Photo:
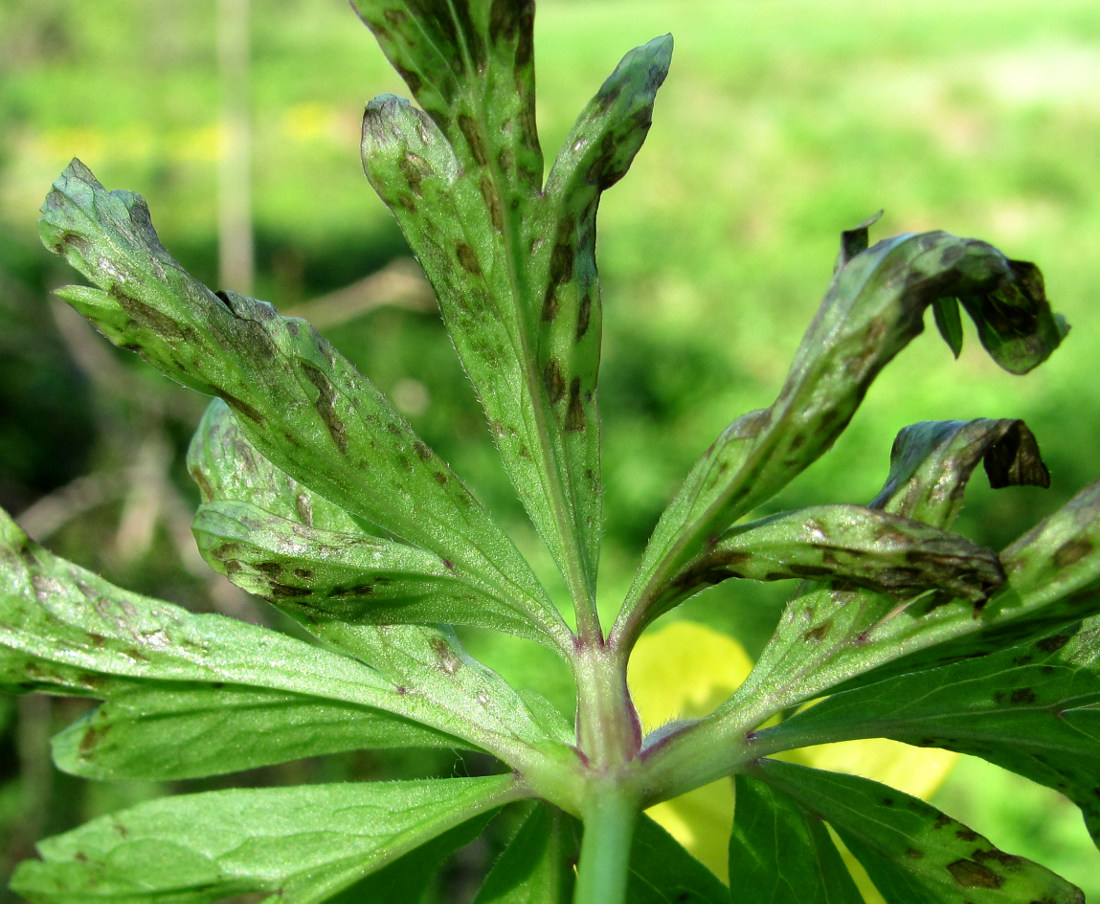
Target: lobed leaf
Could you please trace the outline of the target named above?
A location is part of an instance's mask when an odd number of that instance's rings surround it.
[[[290,696],[338,706],[300,710],[301,715],[332,721],[348,716],[363,728],[364,742],[382,725],[370,727],[377,720],[391,719],[397,737],[415,738],[417,743],[437,743],[440,734],[455,739],[454,746],[483,749],[512,762],[525,762],[537,748],[541,759],[562,751],[540,722],[536,723],[517,693],[487,669],[461,655],[460,648],[439,630],[399,625],[386,629],[365,626],[357,642],[382,661],[377,669],[273,631],[216,615],[194,615],[178,607],[124,591],[32,544],[8,517],[0,512],[0,567],[7,579],[0,591],[0,689],[15,693],[35,691],[109,698],[139,690],[163,694],[165,708],[173,698],[184,704],[175,727],[200,726],[213,717],[192,711],[197,704],[214,710],[221,692],[228,689],[227,701],[250,710],[254,719],[279,711],[263,705]],[[204,751],[179,748],[181,772],[205,768],[212,758]],[[76,744],[90,751],[101,743],[93,718]],[[149,724],[126,729],[147,737],[162,734]],[[325,743],[346,743],[349,734],[334,730]],[[357,628],[332,622],[335,639]],[[279,712],[271,721],[282,725],[289,716]],[[426,727],[410,735],[408,721]],[[108,709],[103,719],[114,720],[116,710]],[[280,755],[280,742],[274,743],[271,756]],[[121,761],[109,759],[104,768],[113,768]],[[371,711],[354,717],[354,708]],[[238,729],[226,726],[227,739]],[[188,691],[176,699],[172,691]],[[560,735],[558,722],[549,727]]]
[[[942,297],[960,297],[973,318],[985,318],[1004,340],[985,343],[998,364],[1013,372],[1022,372],[1038,364],[1055,349],[1068,328],[1052,314],[1033,267],[1010,261],[987,243],[934,232],[894,237],[850,258],[839,268],[819,312],[804,337],[781,392],[771,407],[746,414],[729,425],[693,468],[655,530],[615,631],[632,638],[651,619],[650,606],[693,558],[706,548],[728,525],[770,497],[825,452],[852,418],[870,384],[883,367],[922,330],[924,309]]]
[[[492,167],[494,187],[511,189],[500,201],[511,210],[541,187],[543,161],[536,128],[533,40],[534,0],[494,0],[490,3],[473,3],[463,0],[441,4],[427,0],[352,0],[352,4],[416,99],[457,152],[465,169]]]
[[[101,287],[63,289],[61,295],[118,345],[138,351],[152,364],[189,387],[222,397],[239,416],[242,429],[259,451],[290,476],[344,508],[412,544],[434,552],[519,600],[548,638],[561,645],[569,633],[525,561],[449,468],[427,447],[381,393],[302,320],[279,317],[269,305],[228,292],[215,295],[184,272],[159,243],[143,199],[129,192],[107,192],[79,161],[71,163],[46,199],[40,226],[44,242]]]
[[[347,532],[356,530],[355,519],[279,471],[251,444],[226,406],[215,400],[204,415],[189,451],[188,464],[205,500],[196,517],[195,529],[201,551],[209,563],[239,585],[262,593],[315,636],[377,668],[408,695],[407,704],[431,720],[470,722],[495,735],[523,737],[539,746],[549,737],[563,739],[560,714],[535,694],[524,700],[506,681],[467,655],[453,632],[435,625],[446,613],[456,615],[455,622],[498,628],[513,627],[517,633],[537,638],[507,602],[463,572],[411,547],[362,535],[343,544]],[[418,576],[411,565],[400,578],[394,574],[378,576],[378,567],[371,567],[371,592],[359,591],[367,606],[382,598],[378,610],[352,609],[354,593],[326,594],[326,584],[317,577],[345,574],[357,551],[382,554],[390,564],[419,562],[426,570]],[[261,548],[267,524],[278,528],[277,543],[301,555],[297,564]],[[223,514],[236,511],[250,512],[240,531]],[[350,585],[366,588],[362,572]],[[294,573],[296,567],[313,572],[308,578]],[[400,624],[414,619],[431,625]],[[386,615],[393,615],[398,624],[386,623]]]
[[[328,620],[374,624],[429,623],[470,624],[510,631],[541,641],[543,636],[525,615],[525,606],[433,552],[396,541],[364,534],[355,518],[295,481],[267,460],[248,439],[233,413],[218,399],[209,406],[192,441],[187,463],[204,499],[192,526],[202,554],[209,564],[243,589],[262,596],[305,622]]]
[[[863,587],[902,598],[933,587],[976,604],[983,603],[1004,581],[1004,575],[995,553],[964,538],[916,520],[853,505],[826,505],[782,513],[730,529],[686,567],[664,596],[657,599],[651,611],[655,617],[701,588],[732,578],[766,581],[800,578]]]
[[[540,151],[537,175],[515,167],[517,133],[508,128],[533,113],[533,82],[527,83],[528,59],[519,92],[509,88],[503,101],[494,74],[470,64],[471,57],[503,45],[522,48],[530,39],[529,5],[498,0],[488,14],[484,5],[472,11],[461,4],[418,25],[423,34],[388,21],[380,6],[360,2],[360,13],[402,68],[452,47],[463,77],[454,87],[445,76],[428,84],[419,69],[409,84],[427,112],[389,95],[370,102],[363,119],[363,166],[372,185],[393,213],[436,291],[450,335],[481,400],[507,472],[538,531],[548,545],[577,602],[590,611],[594,597],[602,513],[596,385],[600,342],[600,310],[594,253],[596,209],[600,193],[622,176],[647,133],[654,95],[667,70],[672,42],[665,38],[630,53],[579,119],[542,193]],[[501,100],[502,123],[486,99]],[[536,140],[533,127],[524,131],[521,146]]]
[[[729,844],[729,878],[732,904],[763,902],[775,904],[862,904],[863,899],[821,820],[803,810],[790,798],[765,783],[744,775],[735,777],[736,818]]]
[[[529,313],[537,317],[537,362],[562,447],[560,452],[571,492],[569,504],[583,541],[586,571],[594,579],[598,564],[599,539],[602,523],[602,489],[600,475],[600,419],[597,400],[597,382],[601,348],[602,306],[596,258],[596,217],[601,194],[624,176],[649,131],[656,94],[667,74],[672,55],[672,36],[663,36],[629,52],[579,116],[565,140],[547,180],[544,195],[527,229],[525,242],[533,250],[529,262],[533,283],[543,293],[530,299],[538,306]]]
[[[1073,629],[943,667],[887,678],[880,682],[838,693],[758,735],[759,743],[804,744],[810,736],[838,740],[881,736],[920,746],[936,746],[976,755],[1064,793],[1081,809],[1094,840],[1100,845],[1100,619],[1094,617]]]
[[[269,904],[312,904],[326,898],[469,819],[499,807],[517,794],[513,775],[477,778],[343,784],[217,791],[152,800],[38,843],[41,860],[21,863],[11,886],[33,904],[85,904],[96,899],[141,904],[212,904],[235,894],[266,893]]]
[[[1085,904],[1082,891],[1034,862],[1001,851],[982,836],[920,800],[866,779],[764,759],[755,764],[750,774],[792,800],[809,818],[825,819],[861,864],[886,900],[919,904],[944,904],[948,902],[979,904],[1016,904],[1039,901],[1055,904]]]

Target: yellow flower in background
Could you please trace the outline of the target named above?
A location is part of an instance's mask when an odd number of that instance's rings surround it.
[[[679,620],[641,637],[629,663],[628,682],[646,733],[677,719],[695,719],[708,715],[746,679],[753,662],[736,639],[701,624]],[[958,756],[951,751],[918,748],[882,738],[829,744],[795,750],[782,758],[823,769],[850,773],[884,783],[916,797],[926,798],[940,786]],[[734,815],[733,783],[727,778],[652,807],[646,812],[723,881],[728,881],[728,842]],[[863,876],[856,879],[869,903],[882,900]]]

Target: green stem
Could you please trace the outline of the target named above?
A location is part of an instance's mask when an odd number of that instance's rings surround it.
[[[626,898],[633,831],[640,811],[639,800],[629,790],[607,783],[593,788],[589,803],[583,814],[584,825],[575,892],[573,904],[624,904]]]

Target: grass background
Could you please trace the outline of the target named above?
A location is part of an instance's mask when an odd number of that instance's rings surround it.
[[[972,488],[958,529],[981,541],[1002,546],[1100,473],[1100,382],[1095,375],[1100,323],[1091,313],[1100,221],[1100,6],[1093,0],[930,0],[918,3],[827,0],[540,0],[536,28],[540,128],[548,162],[580,109],[628,48],[671,30],[677,42],[671,74],[658,99],[653,130],[628,177],[603,200],[600,228],[606,338],[601,384],[608,519],[601,602],[613,611],[655,519],[693,459],[735,415],[770,403],[829,279],[840,231],[885,208],[872,237],[937,228],[979,237],[1043,267],[1051,300],[1074,330],[1050,362],[1024,379],[1002,373],[984,356],[971,329],[959,362],[933,333],[916,341],[882,376],[836,448],[768,506],[770,510],[828,501],[867,501],[881,485],[896,430],[917,420],[1022,416],[1037,434],[1055,481],[1050,491]],[[47,300],[48,289],[71,278],[37,243],[35,220],[42,197],[72,156],[80,156],[108,187],[136,189],[147,198],[163,242],[197,277],[217,285],[216,203],[220,105],[214,0],[167,6],[131,0],[0,6],[0,386],[0,503],[18,513],[45,500],[61,501],[47,538],[53,548],[137,590],[258,620],[271,617],[207,577],[186,547],[186,509],[195,499],[182,474],[181,451],[203,403],[93,339]],[[400,235],[362,176],[356,152],[362,105],[379,92],[406,93],[366,31],[340,0],[267,0],[252,7],[253,203],[258,293],[285,311],[360,279],[406,253]],[[498,469],[471,392],[434,313],[392,303],[325,328],[329,337],[386,391],[537,557],[539,552]],[[56,774],[41,760],[49,730],[72,718],[71,704],[36,700],[1,701],[0,824],[11,857],[28,856],[30,841],[152,792],[147,786],[89,786]],[[1053,794],[969,760],[955,771],[936,802],[1007,849],[1039,859],[1100,896],[1096,855],[1073,808]],[[786,589],[721,587],[675,613],[738,633],[750,650],[760,645]],[[299,764],[248,781],[322,780],[332,768],[409,775],[438,763],[360,760],[349,765]],[[474,637],[486,657],[509,655]],[[552,666],[531,657],[532,673]],[[136,474],[141,492],[124,490]]]

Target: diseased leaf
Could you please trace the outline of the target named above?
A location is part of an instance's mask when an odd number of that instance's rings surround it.
[[[465,170],[492,167],[495,187],[505,186],[517,193],[519,200],[502,195],[501,206],[510,210],[541,188],[543,161],[536,130],[533,43],[534,0],[494,0],[490,3],[438,3],[428,0],[355,0],[351,3],[414,96],[459,155]]]
[[[61,770],[91,779],[167,781],[216,775],[349,750],[410,747],[471,747],[457,738],[365,707],[257,688],[203,687],[158,682],[153,686],[111,692],[109,700],[53,737],[51,745],[54,762]]]
[[[286,475],[263,456],[247,438],[234,415],[222,401],[214,401],[207,410],[192,441],[188,456],[189,469],[204,498],[193,527],[202,554],[209,564],[245,590],[261,595],[306,624],[323,621],[377,624],[424,623],[471,624],[513,632],[539,641],[545,637],[525,615],[527,601],[514,598],[436,553],[396,541],[364,534],[354,518]]]
[[[570,904],[573,898],[574,870],[579,848],[578,824],[573,818],[543,803],[538,802],[495,864],[473,904]]]
[[[1030,262],[1010,260],[1008,264],[1010,275],[993,286],[967,284],[959,295],[959,300],[976,325],[982,345],[1002,368],[1016,374],[1026,373],[1047,359],[1070,330],[1062,315],[1053,314],[1046,298],[1043,278],[1040,269]]]
[[[429,449],[381,393],[302,320],[279,317],[269,305],[228,292],[216,295],[185,273],[160,244],[144,201],[132,192],[107,192],[81,162],[73,161],[55,184],[44,204],[40,228],[44,243],[101,287],[63,289],[61,295],[119,346],[136,350],[152,364],[189,387],[222,397],[239,416],[242,430],[261,453],[292,478],[380,528],[451,561],[521,601],[549,637],[562,644],[569,633],[524,559],[447,466]]]
[[[996,553],[962,537],[915,520],[854,505],[825,505],[779,514],[730,529],[686,567],[651,611],[657,616],[700,588],[733,578],[767,581],[797,578],[838,582],[846,586],[860,586],[901,598],[932,588],[981,604],[1005,581]]]
[[[228,790],[156,799],[90,822],[74,830],[38,843],[41,860],[21,863],[11,885],[32,904],[83,904],[98,899],[154,904],[211,904],[233,895],[267,892],[270,904],[310,904],[324,899],[474,816],[497,808],[517,795],[513,776]]]
[[[1081,808],[1093,838],[1100,846],[1100,620],[1093,617],[1077,628],[943,667],[902,675],[834,695],[758,735],[759,744],[805,745],[811,737],[835,740],[883,736],[919,746],[941,747],[973,754],[1062,792]]]
[[[824,825],[816,815],[801,808],[793,800],[754,778],[738,774],[735,778],[736,817],[729,845],[729,871],[731,898],[733,904],[863,904],[863,900]]]
[[[916,904],[944,904],[950,902],[981,904],[1012,904],[1041,901],[1051,904],[1085,904],[1082,891],[1034,862],[1000,851],[985,838],[922,801],[875,782],[853,776],[831,773],[764,759],[755,765],[751,774],[794,800],[801,809],[828,821],[888,901]]]
[[[890,472],[884,487],[869,506],[950,530],[962,505],[965,488],[975,467],[982,461],[992,489],[1016,485],[1050,486],[1050,475],[1039,453],[1037,441],[1023,421],[1010,419],[922,422],[903,428],[895,439],[891,452]]]
[[[635,829],[631,856],[627,900],[632,904],[729,904],[730,891],[704,866],[696,860],[660,826],[642,813]]]
[[[137,685],[141,681],[214,683],[287,692],[375,707],[396,696],[390,683],[358,662],[263,628],[213,614],[195,615],[181,608],[120,589],[85,570],[56,557],[32,542],[0,509],[0,552],[5,580],[0,587],[0,643],[6,651],[0,659],[0,688],[10,692],[38,691],[93,696]]]
[[[629,52],[574,123],[551,170],[537,214],[527,224],[525,244],[533,250],[529,265],[535,286],[543,294],[530,298],[538,325],[536,332],[537,365],[562,445],[561,454],[571,493],[569,505],[583,542],[587,572],[594,577],[598,566],[599,537],[602,527],[602,490],[600,474],[600,420],[596,392],[602,333],[602,306],[596,260],[596,215],[602,193],[624,176],[648,133],[656,94],[664,80],[671,61],[672,39],[665,35]]]
[[[519,86],[506,85],[473,62],[478,53],[505,46],[519,52],[530,43],[530,5],[499,0],[491,5],[434,13],[415,26],[393,8],[360,1],[359,10],[393,60],[399,60],[409,84],[427,112],[389,95],[370,102],[363,121],[362,155],[366,176],[395,217],[436,291],[450,335],[481,400],[508,475],[538,531],[548,545],[578,605],[590,612],[593,606],[602,515],[598,414],[595,396],[600,344],[600,310],[594,253],[596,209],[600,193],[624,174],[647,133],[654,95],[667,70],[672,41],[663,38],[629,54],[582,115],[542,194],[540,151],[536,174],[515,165],[520,148],[538,150],[533,124],[533,81],[527,80],[530,61],[514,57]],[[419,66],[436,53],[452,53],[462,79],[426,79]],[[421,42],[431,34],[431,49]]]
[[[958,296],[972,316],[1010,319],[1017,332],[1011,341],[986,344],[998,365],[1017,373],[1039,364],[1057,345],[1067,329],[1052,313],[1033,274],[985,243],[936,232],[890,238],[851,258],[838,270],[815,320],[805,335],[780,394],[769,408],[748,413],[730,424],[693,468],[655,530],[615,631],[631,638],[653,617],[650,608],[687,564],[730,524],[776,493],[828,449],[856,411],[868,387],[883,367],[923,329],[924,308],[943,297]]]
[[[520,695],[500,677],[467,655],[452,631],[436,626],[377,624],[366,618],[350,621],[325,606],[308,605],[317,598],[283,591],[270,593],[271,601],[321,640],[346,651],[385,674],[401,692],[405,706],[435,724],[471,722],[493,736],[519,738],[540,746],[550,737],[573,743],[561,730],[561,717],[548,705],[535,716]],[[220,402],[212,402],[189,449],[188,464],[206,502],[195,519],[200,549],[214,567],[249,590],[258,587],[256,574],[277,573],[278,583],[294,580],[293,569],[274,561],[261,561],[253,567],[243,555],[257,539],[243,532],[230,551],[204,533],[219,512],[241,505],[267,514],[251,528],[260,529],[274,518],[283,522],[282,530],[303,549],[307,538],[355,530],[354,519],[279,471],[246,439],[233,414]],[[504,602],[483,589],[475,605],[490,611],[464,612],[463,621],[499,628],[511,624]],[[427,566],[433,554],[364,536],[359,542],[366,548],[380,548],[407,560],[423,555]],[[432,567],[444,573],[445,586],[481,591],[481,585],[445,564]],[[326,569],[328,561],[346,561],[343,550],[314,550],[317,561],[309,568]],[[431,611],[443,614],[447,599],[432,598],[425,603]],[[378,595],[389,595],[392,585],[384,585]],[[391,609],[399,607],[396,587]],[[420,580],[424,584],[434,577],[426,573]]]
[[[409,720],[458,739],[457,747],[475,746],[516,765],[533,756],[569,756],[532,717],[514,690],[488,670],[463,655],[458,644],[441,630],[407,626],[348,626],[332,621],[315,632],[353,649],[357,644],[379,661],[375,668],[270,630],[216,615],[194,615],[178,607],[125,591],[35,546],[0,510],[0,570],[7,576],[0,592],[0,689],[18,693],[32,691],[108,698],[137,688],[205,691],[260,689],[348,704],[398,716],[397,731],[404,732]],[[200,751],[199,763],[209,761]]]

